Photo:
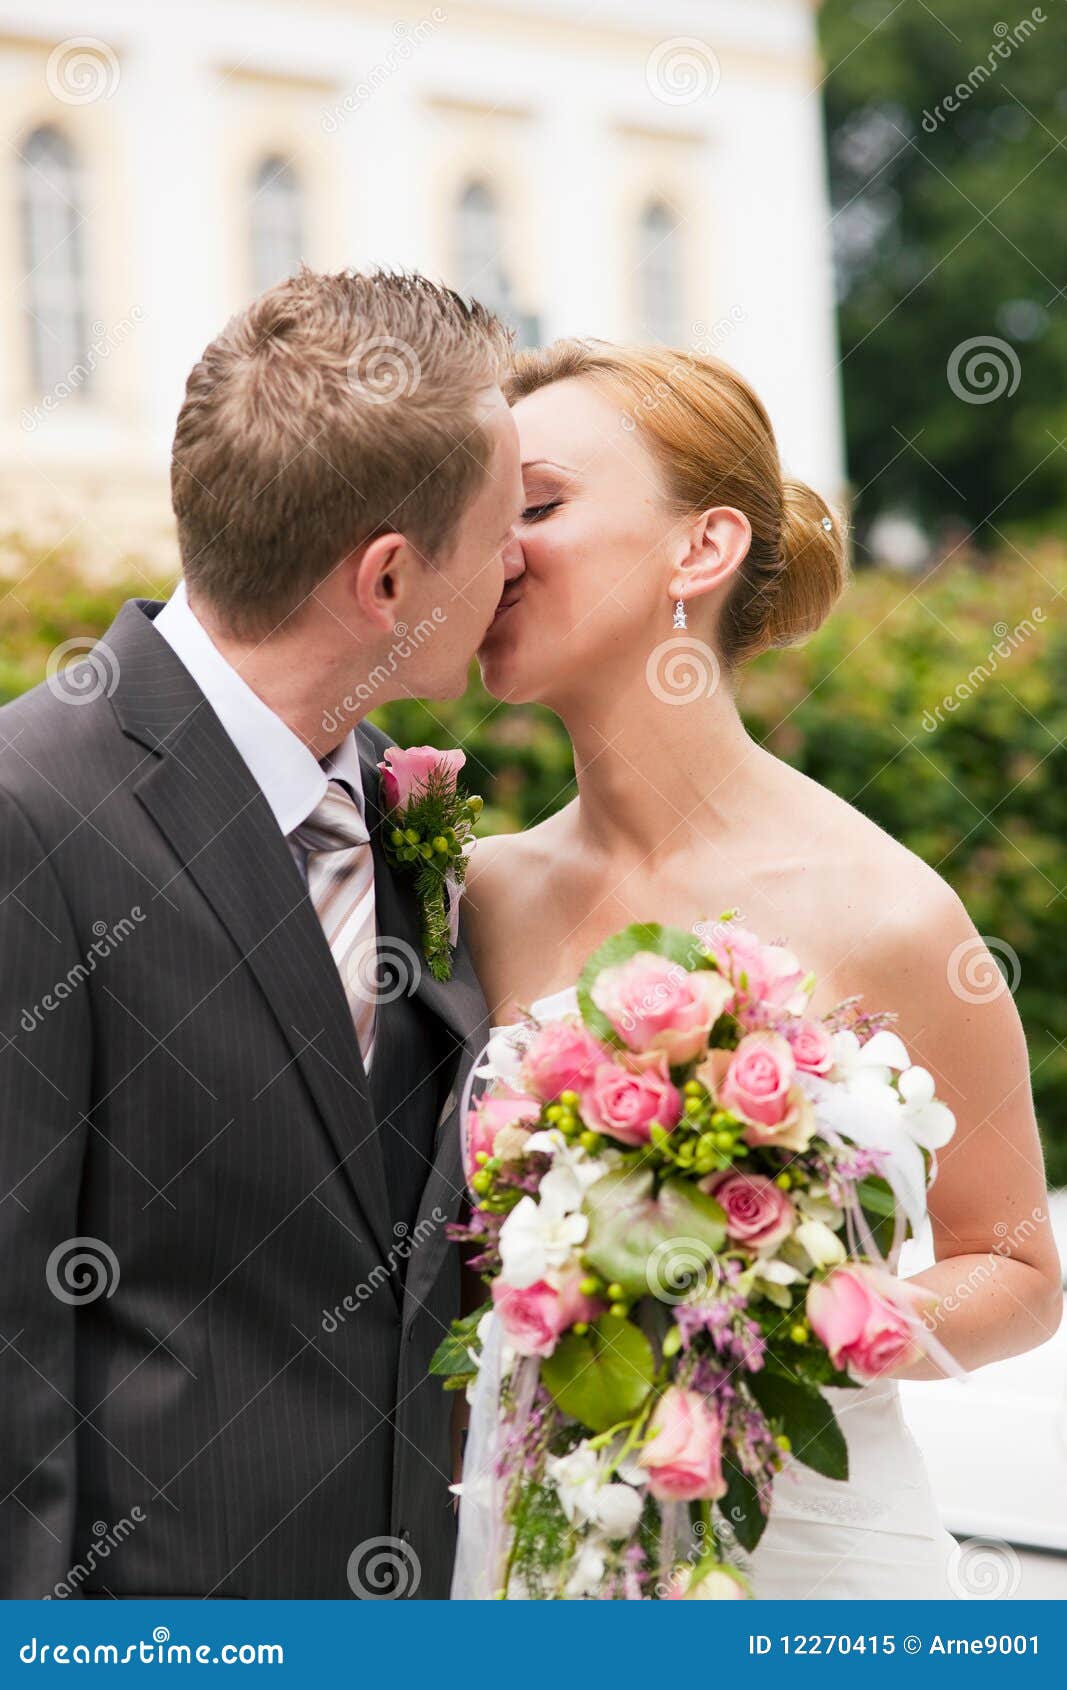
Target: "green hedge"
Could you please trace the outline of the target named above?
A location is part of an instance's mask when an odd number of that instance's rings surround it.
[[[1035,1092],[1053,1182],[1067,1184],[1067,1048],[1057,1042],[1067,1033],[1067,643],[1061,596],[1067,589],[1067,552],[1049,545],[1024,560],[1012,552],[981,572],[948,563],[922,582],[874,571],[860,576],[834,617],[805,647],[761,658],[745,676],[741,697],[750,731],[770,749],[846,798],[933,864],[961,894],[980,932],[1020,959],[1016,998],[1029,1038]],[[537,708],[500,706],[487,697],[475,676],[463,700],[429,706],[409,701],[388,705],[373,718],[401,743],[463,744],[471,763],[471,780],[486,797],[485,830],[522,826],[550,812],[573,795],[573,774],[568,743],[556,718]],[[81,582],[71,564],[29,559],[21,579],[0,583],[0,695],[10,698],[42,677],[50,654],[65,640],[102,633],[123,597],[148,593],[143,580],[100,588]]]

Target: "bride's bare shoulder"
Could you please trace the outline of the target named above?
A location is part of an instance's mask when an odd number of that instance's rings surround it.
[[[466,900],[474,912],[490,910],[506,897],[514,904],[517,885],[533,892],[539,879],[558,863],[561,846],[566,830],[566,810],[555,814],[523,831],[490,835],[478,839],[471,857],[466,879]]]
[[[791,795],[797,802],[791,816],[805,815],[804,845],[810,859],[820,866],[818,897],[823,908],[832,907],[851,936],[890,952],[923,931],[961,932],[970,924],[958,895],[936,869],[857,806],[795,770],[790,770]]]

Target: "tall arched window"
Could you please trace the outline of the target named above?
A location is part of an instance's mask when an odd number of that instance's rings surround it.
[[[685,338],[681,237],[679,220],[669,206],[661,200],[654,200],[644,208],[639,221],[637,266],[639,331],[646,338],[670,344],[680,344]]]
[[[534,315],[517,310],[502,253],[502,224],[497,199],[492,189],[484,181],[474,180],[463,189],[456,206],[454,242],[458,291],[468,296],[474,296],[515,328],[517,345],[534,346],[539,342],[539,319]]]
[[[18,188],[25,298],[34,385],[42,394],[78,375],[77,386],[83,390],[91,385],[91,373],[83,364],[87,351],[85,280],[82,230],[83,218],[80,173],[74,147],[60,130],[47,125],[32,131],[17,154]]]
[[[462,293],[475,296],[494,309],[500,309],[509,292],[500,249],[500,217],[495,195],[486,183],[474,180],[463,190],[457,203],[456,237],[458,285]]]
[[[291,275],[298,267],[304,255],[304,197],[299,175],[291,163],[280,155],[270,155],[260,162],[253,175],[251,209],[251,269],[254,292],[258,293]]]

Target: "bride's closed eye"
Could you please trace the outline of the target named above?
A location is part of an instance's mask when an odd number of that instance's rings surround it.
[[[522,521],[529,523],[542,520],[554,510],[560,507],[561,501],[556,500],[541,504],[528,506],[522,511]]]

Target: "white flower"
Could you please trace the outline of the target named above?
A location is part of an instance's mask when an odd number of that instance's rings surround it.
[[[514,1091],[521,1093],[525,1091],[521,1070],[522,1062],[522,1050],[515,1037],[517,1028],[502,1028],[493,1033],[488,1042],[483,1063],[475,1072],[476,1077],[503,1082]]]
[[[557,1127],[531,1132],[523,1147],[527,1153],[539,1152],[553,1157],[552,1174],[558,1169],[566,1169],[583,1192],[608,1172],[614,1158],[610,1149],[606,1156],[591,1157],[578,1142],[568,1140]]]
[[[545,1176],[539,1189],[539,1202],[528,1195],[523,1196],[504,1222],[499,1235],[499,1244],[502,1266],[500,1277],[503,1282],[516,1288],[528,1287],[571,1264],[588,1231],[588,1218],[580,1212],[582,1188],[568,1168],[552,1168]]]
[[[610,1540],[619,1540],[629,1537],[637,1525],[643,1506],[642,1496],[627,1484],[609,1480],[607,1476],[610,1466],[605,1454],[593,1450],[587,1442],[582,1442],[564,1456],[549,1458],[545,1472],[556,1488],[562,1509],[571,1524],[585,1523],[594,1526]]]
[[[898,1090],[903,1101],[902,1122],[905,1129],[918,1144],[930,1150],[939,1149],[949,1142],[955,1132],[956,1122],[953,1112],[935,1097],[934,1081],[928,1071],[918,1065],[906,1069],[899,1077]]]
[[[603,1546],[589,1538],[581,1547],[565,1589],[565,1596],[571,1599],[597,1595],[602,1585],[605,1573],[605,1558]]]
[[[792,1299],[787,1287],[802,1280],[805,1276],[785,1260],[776,1257],[755,1260],[750,1270],[751,1283],[778,1307],[787,1308],[791,1306]]]
[[[833,1035],[834,1079],[853,1088],[870,1084],[890,1085],[893,1071],[907,1068],[910,1061],[907,1050],[899,1036],[886,1029],[879,1031],[862,1045],[854,1032],[846,1029]]]
[[[816,1270],[837,1265],[846,1260],[846,1251],[838,1235],[819,1220],[806,1220],[795,1229],[793,1239],[802,1246]]]

